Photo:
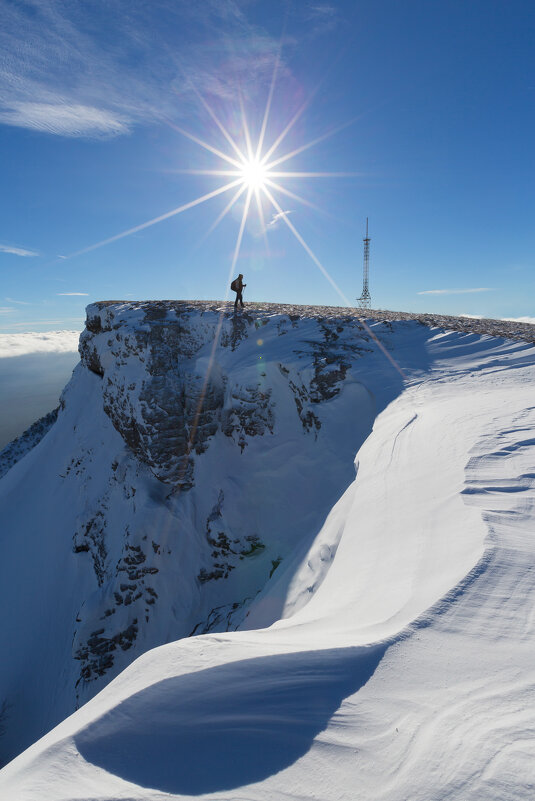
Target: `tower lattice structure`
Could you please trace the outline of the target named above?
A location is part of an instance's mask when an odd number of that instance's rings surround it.
[[[363,275],[363,286],[362,293],[358,301],[359,308],[371,309],[371,296],[369,290],[369,247],[370,239],[368,235],[368,217],[366,220],[366,236],[363,240],[364,244]]]

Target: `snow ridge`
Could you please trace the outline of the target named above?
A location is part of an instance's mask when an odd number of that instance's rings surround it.
[[[34,423],[18,437],[6,446],[0,453],[0,478],[27,453],[36,446],[50,429],[57,419],[59,407],[58,407],[42,417]]]
[[[535,408],[532,403],[535,348],[525,342],[426,326],[411,320],[366,323],[403,370],[405,382],[356,318],[344,313],[292,316],[265,309],[234,319],[225,308],[205,304],[113,304],[89,306],[89,327],[82,344],[82,362],[65,394],[65,406],[47,437],[2,479],[0,493],[13,532],[29,520],[19,517],[21,484],[36,486],[46,454],[49,474],[38,503],[41,518],[46,499],[80,498],[60,534],[31,540],[38,562],[58,563],[77,582],[57,591],[55,626],[69,593],[76,597],[75,618],[62,614],[65,641],[52,675],[39,677],[43,687],[54,687],[62,715],[76,695],[83,701],[138,655],[117,679],[0,771],[1,788],[17,799],[144,799],[206,797],[354,799],[357,786],[361,797],[389,801],[528,799],[535,788],[532,757],[534,598],[532,575],[535,519]],[[123,598],[105,618],[90,660],[112,653],[114,661],[102,677],[85,679],[73,665],[69,636],[85,644],[115,591]],[[97,523],[74,542],[96,539],[86,551],[65,553],[76,520],[82,523],[90,512]],[[36,735],[19,705],[17,724],[5,719],[12,744]],[[35,582],[39,577],[22,569],[29,555],[10,537],[6,561]],[[199,427],[192,416],[202,379],[211,398]],[[35,649],[50,657],[40,621],[25,627]],[[218,323],[222,333],[213,380],[204,379]],[[136,617],[137,630],[127,650],[112,638]],[[172,453],[164,452],[162,431],[176,415]],[[50,724],[51,714],[37,695],[30,700]],[[16,645],[23,612],[7,635]],[[3,676],[4,695],[10,703],[15,685]],[[19,643],[17,679],[28,657]],[[39,588],[47,599],[56,584]],[[149,605],[147,586],[159,596]],[[135,573],[153,565],[158,573]]]

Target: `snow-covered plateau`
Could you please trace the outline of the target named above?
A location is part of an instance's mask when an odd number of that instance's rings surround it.
[[[0,793],[10,801],[144,801],[195,796],[236,801],[317,799],[323,801],[512,801],[535,798],[535,328],[528,324],[370,312],[364,320],[353,309],[253,305],[236,314],[223,302],[116,302],[89,305],[78,365],[61,398],[59,413],[41,422],[6,453],[0,487],[0,765]]]

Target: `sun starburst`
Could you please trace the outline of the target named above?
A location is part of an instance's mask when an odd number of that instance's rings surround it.
[[[344,126],[333,130],[288,152],[277,156],[277,152],[304,110],[306,104],[296,113],[270,146],[262,153],[265,140],[269,111],[271,107],[272,93],[270,92],[260,134],[255,147],[252,140],[242,102],[240,102],[241,123],[246,148],[241,148],[231,136],[204,99],[200,99],[237,158],[206,142],[181,128],[174,126],[179,132],[234,168],[192,169],[181,169],[174,171],[182,174],[224,177],[234,180],[216,190],[217,193],[224,192],[238,185],[238,191],[211,227],[211,232],[227,214],[245,191],[254,195],[263,233],[268,234],[265,223],[264,204],[272,209],[276,216],[288,222],[276,199],[278,194],[291,198],[306,206],[318,210],[318,207],[305,198],[283,185],[285,179],[298,179],[350,177],[358,173],[340,172],[281,170],[280,165],[336,133]],[[294,226],[288,226],[299,242],[303,243]],[[248,216],[251,212],[251,205],[248,201]],[[348,300],[336,288],[345,302]],[[201,202],[213,195],[202,197]],[[304,249],[310,254],[308,246]]]
[[[189,202],[167,212],[71,254],[68,258],[86,253],[131,235],[235,189],[235,193],[210,227],[208,234],[216,228],[245,194],[245,199],[230,271],[234,270],[239,254],[247,221],[253,212],[257,214],[268,253],[268,226],[265,221],[267,213],[271,212],[273,217],[284,222],[294,237],[331,284],[346,305],[350,305],[349,301],[299,232],[282,207],[278,197],[284,196],[308,207],[318,209],[312,202],[284,186],[289,181],[353,176],[357,173],[306,171],[281,169],[287,162],[336,133],[344,126],[331,130],[312,140],[284,152],[283,146],[289,134],[308,106],[308,101],[302,104],[282,129],[269,141],[269,121],[274,99],[274,92],[280,60],[276,58],[275,64],[259,134],[256,141],[251,134],[242,97],[238,93],[241,136],[240,143],[231,135],[204,97],[194,88],[194,93],[222,136],[222,143],[218,145],[211,144],[200,137],[168,120],[169,125],[179,133],[219,160],[221,165],[212,169],[177,169],[178,173],[226,179],[226,183]]]
[[[264,164],[259,160],[255,158],[244,162],[242,169],[242,179],[247,188],[254,190],[263,189],[265,182],[269,175]]]
[[[288,151],[282,152],[283,143],[308,106],[305,102],[267,147],[268,123],[272,106],[279,62],[277,57],[258,139],[253,143],[241,95],[239,99],[241,123],[245,147],[241,147],[230,134],[206,100],[194,89],[195,94],[225,140],[222,147],[215,146],[170,121],[167,122],[177,131],[223,162],[222,166],[212,169],[183,169],[175,172],[226,178],[226,183],[189,202],[74,253],[70,257],[83,254],[131,235],[235,189],[234,194],[210,227],[207,235],[215,229],[245,194],[245,199],[226,283],[226,297],[228,298],[230,277],[234,274],[248,218],[255,205],[268,254],[269,250],[267,240],[268,226],[265,222],[265,205],[272,210],[274,220],[282,220],[305,252],[338,294],[345,306],[352,307],[349,300],[293,223],[279,202],[278,196],[288,197],[308,207],[317,208],[312,203],[284,185],[285,180],[345,177],[358,175],[350,173],[285,170],[280,167],[339,131],[343,125]],[[188,453],[191,448],[208,384],[223,323],[224,307],[220,311],[203,384],[190,434]],[[361,323],[386,357],[404,378],[402,370],[363,319]],[[230,154],[221,148],[228,146],[231,150]],[[187,455],[184,461],[184,470],[187,465]]]

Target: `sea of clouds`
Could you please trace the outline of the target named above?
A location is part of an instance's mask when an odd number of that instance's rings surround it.
[[[0,359],[39,353],[66,353],[77,352],[80,331],[64,330],[41,333],[29,332],[6,334],[0,334]]]
[[[38,419],[52,410],[58,405],[59,397],[79,359],[77,348],[80,332],[67,330],[42,333],[30,332],[10,334],[0,334],[0,450]]]

